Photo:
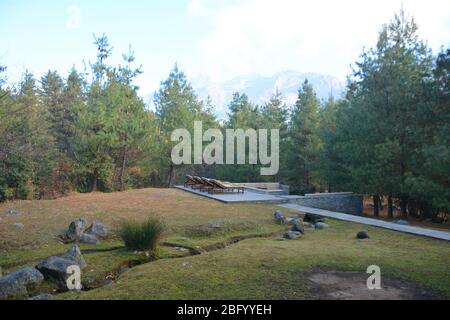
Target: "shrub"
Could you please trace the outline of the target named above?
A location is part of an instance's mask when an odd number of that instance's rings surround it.
[[[154,251],[156,247],[164,229],[164,226],[162,222],[155,218],[150,218],[144,222],[126,222],[122,224],[120,231],[120,236],[124,242],[127,249],[131,250],[146,251]]]

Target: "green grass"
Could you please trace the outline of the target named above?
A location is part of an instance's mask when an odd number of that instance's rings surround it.
[[[0,224],[0,264],[6,272],[28,265],[34,265],[46,257],[63,253],[70,246],[59,243],[55,237],[47,235],[63,230],[72,218],[86,215],[90,221],[94,219],[107,224],[112,230],[112,237],[104,241],[98,246],[80,245],[88,265],[82,272],[82,282],[85,287],[95,287],[104,280],[116,276],[115,272],[131,261],[138,261],[142,264],[124,272],[111,284],[79,293],[56,294],[55,299],[303,299],[311,297],[310,288],[303,275],[307,271],[318,269],[332,269],[364,272],[369,265],[375,264],[381,267],[382,275],[408,280],[418,285],[433,289],[445,297],[450,299],[450,243],[352,223],[327,219],[330,228],[318,231],[308,230],[300,240],[278,240],[279,236],[286,227],[277,225],[273,221],[274,205],[228,205],[172,190],[145,189],[111,195],[76,195],[65,200],[17,202],[0,205],[0,216],[5,208],[15,208],[25,213],[19,217],[4,217]],[[161,245],[157,247],[159,259],[155,260],[142,253],[126,251],[124,244],[118,236],[121,222],[129,219],[143,222],[152,217],[162,218],[167,228],[160,243],[194,248],[203,254],[188,256],[189,252]],[[203,250],[238,237],[247,239],[225,248],[207,252]],[[355,239],[356,232],[368,228],[371,238],[363,241]],[[20,233],[8,226],[13,222],[23,222],[26,227]],[[296,213],[282,209],[284,215],[291,216]],[[67,215],[54,215],[55,211]],[[265,238],[252,238],[263,234]],[[212,228],[215,223],[220,228]]]
[[[450,247],[447,242],[423,238],[391,231],[368,227],[372,239],[361,241],[353,237],[363,226],[339,221],[327,220],[331,228],[324,230],[307,232],[303,239],[292,241],[280,241],[274,237],[270,238],[248,239],[224,249],[189,257],[159,260],[133,268],[123,274],[117,282],[109,286],[83,293],[67,293],[57,297],[63,299],[257,299],[304,299],[310,297],[307,283],[302,275],[306,271],[317,269],[332,269],[364,272],[369,265],[375,264],[381,267],[382,275],[404,279],[435,290],[446,297],[450,297]],[[182,262],[189,262],[189,267],[182,266]]]
[[[161,237],[164,230],[164,226],[160,220],[153,218],[149,218],[143,222],[124,222],[120,229],[119,233],[125,245],[128,250],[149,251],[154,251]]]

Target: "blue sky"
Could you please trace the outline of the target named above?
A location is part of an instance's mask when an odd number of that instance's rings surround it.
[[[374,46],[380,26],[389,20],[402,4],[407,12],[415,17],[420,27],[420,34],[436,53],[441,46],[450,47],[450,0],[374,0],[312,1],[290,0],[173,0],[169,1],[69,0],[44,0],[38,1],[0,0],[0,28],[2,40],[0,47],[0,63],[8,65],[8,79],[12,82],[17,81],[26,68],[39,77],[49,69],[55,69],[65,75],[73,65],[81,70],[83,61],[95,61],[95,48],[92,35],[105,33],[114,47],[114,53],[111,62],[118,63],[131,44],[135,52],[138,64],[143,64],[144,74],[137,80],[143,96],[158,88],[160,81],[166,77],[176,61],[190,77],[204,75],[218,81],[226,80],[238,75],[254,73],[269,75],[284,70],[330,74],[343,79],[350,71],[349,65],[355,61],[363,48]]]

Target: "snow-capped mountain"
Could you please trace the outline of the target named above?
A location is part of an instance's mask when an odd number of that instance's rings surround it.
[[[331,94],[336,98],[340,98],[345,90],[346,82],[332,76],[314,73],[303,73],[295,71],[285,71],[277,73],[272,76],[267,77],[255,74],[240,76],[228,81],[220,82],[213,82],[209,78],[204,76],[196,77],[190,80],[192,86],[200,98],[204,100],[209,96],[211,99],[215,108],[216,115],[222,119],[226,118],[228,106],[234,92],[238,91],[247,94],[251,102],[261,105],[265,103],[277,90],[281,93],[286,105],[293,105],[297,98],[298,91],[302,84],[306,78],[311,83],[317,95],[321,99],[327,99]],[[153,95],[151,95],[150,99],[153,99]]]

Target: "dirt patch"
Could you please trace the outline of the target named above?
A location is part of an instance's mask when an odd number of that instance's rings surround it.
[[[428,289],[419,286],[411,282],[382,275],[381,280],[381,289],[377,290],[368,290],[366,283],[369,274],[362,272],[353,272],[329,270],[315,270],[304,274],[308,286],[313,299],[326,300],[419,300],[442,299],[438,294]]]

